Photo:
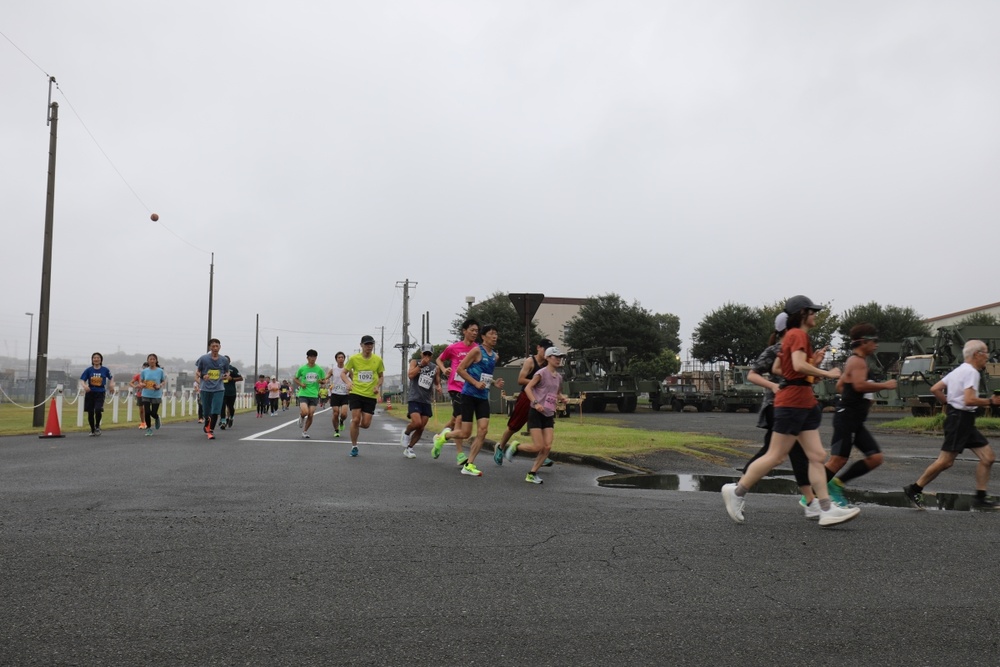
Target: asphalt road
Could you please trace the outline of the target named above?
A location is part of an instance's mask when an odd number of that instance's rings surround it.
[[[51,440],[17,436],[0,441],[0,665],[19,665],[994,665],[998,663],[995,552],[1000,515],[865,506],[858,521],[826,530],[805,520],[789,496],[752,495],[746,525],[733,525],[716,493],[599,488],[596,481],[605,471],[557,462],[540,486],[523,483],[526,459],[498,468],[487,458],[479,460],[483,478],[460,476],[450,449],[434,461],[423,444],[415,461],[401,456],[399,422],[380,414],[362,438],[361,457],[348,458],[349,443],[327,439],[301,440],[293,419],[243,419],[211,443],[192,424],[170,425],[148,439],[135,430]],[[686,415],[637,414],[649,427]],[[748,415],[718,415],[733,429]]]

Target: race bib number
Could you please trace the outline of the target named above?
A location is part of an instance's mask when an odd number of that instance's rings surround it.
[[[369,370],[364,371],[358,371],[357,381],[363,383],[371,383],[374,379],[374,372]]]
[[[219,369],[209,369],[205,377],[209,380],[215,381],[220,379],[221,374]]]
[[[144,383],[144,387],[147,389],[153,390],[155,387],[155,382],[151,380],[146,380]]]
[[[318,374],[315,372],[307,372],[305,376],[307,383],[314,383],[318,381]]]
[[[493,379],[493,375],[485,373],[483,373],[480,378],[480,380],[484,385],[484,389],[488,389],[491,387]]]
[[[92,375],[89,379],[89,384],[93,387],[99,387],[103,386],[103,377],[99,375]]]
[[[546,413],[550,413],[555,411],[556,403],[556,395],[551,395],[545,397],[543,401],[543,406]]]
[[[418,380],[418,384],[421,388],[425,389],[429,389],[433,383],[433,376],[429,374],[421,374]]]

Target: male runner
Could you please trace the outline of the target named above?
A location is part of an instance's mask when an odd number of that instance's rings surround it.
[[[223,418],[219,428],[224,431],[227,427],[232,428],[234,424],[235,406],[237,396],[236,383],[244,379],[240,374],[238,369],[230,364],[230,372],[228,377],[224,378],[224,396],[222,418]],[[226,354],[226,360],[231,361],[230,357]]]
[[[334,437],[339,439],[348,414],[349,394],[347,385],[342,377],[346,356],[344,352],[338,351],[335,356],[335,366],[331,368],[329,374],[331,387],[329,395],[331,407]]]
[[[316,364],[318,354],[316,350],[310,349],[306,351],[307,363],[298,369],[294,378],[294,382],[297,388],[298,403],[300,408],[299,426],[302,430],[301,436],[304,440],[312,437],[307,433],[313,422],[314,415],[319,401],[318,397],[321,384],[325,383],[325,373],[322,367]]]
[[[358,440],[359,430],[369,428],[377,403],[384,379],[384,366],[381,358],[373,353],[375,341],[371,335],[365,335],[361,340],[362,353],[350,356],[341,373],[342,380],[347,384],[349,393],[349,406],[352,418],[350,430],[352,445],[350,456],[357,457],[359,453]]]
[[[446,424],[442,434],[452,431],[456,434],[451,438],[456,445],[456,464],[463,467],[469,458],[462,452],[463,438],[459,435],[462,431],[462,391],[465,381],[457,372],[459,366],[469,352],[477,347],[476,341],[479,335],[479,325],[477,321],[471,318],[462,323],[461,329],[463,338],[445,348],[439,356],[436,362],[442,376],[448,374],[447,388],[452,401],[452,417]],[[431,453],[433,458],[438,458],[444,441],[435,438]],[[450,369],[446,366],[446,362],[450,362]]]
[[[229,363],[226,357],[220,355],[221,342],[215,338],[209,340],[209,353],[202,355],[196,363],[196,382],[200,387],[200,397],[205,417],[204,430],[209,440],[215,440],[214,431],[222,411],[224,395],[224,387],[223,380],[229,373]]]
[[[422,435],[429,419],[433,415],[432,408],[435,387],[441,393],[440,370],[433,361],[433,345],[423,345],[421,352],[421,359],[410,361],[407,376],[409,380],[408,403],[408,414],[411,420],[405,427],[400,441],[404,448],[404,456],[411,459],[416,457],[413,449]]]

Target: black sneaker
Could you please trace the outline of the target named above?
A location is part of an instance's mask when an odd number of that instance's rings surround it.
[[[926,509],[923,500],[923,493],[916,491],[913,484],[903,487],[904,494],[914,507],[920,510]]]
[[[972,509],[980,511],[993,511],[998,509],[998,502],[984,498],[975,497],[972,502]]]

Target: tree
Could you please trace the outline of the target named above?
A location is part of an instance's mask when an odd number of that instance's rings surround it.
[[[810,339],[815,349],[830,345],[840,325],[840,318],[834,314],[830,303],[819,303],[824,308],[816,315],[816,325],[809,332]],[[772,304],[763,306],[760,309],[762,319],[769,330],[773,330],[773,324],[777,315],[784,310],[786,299]]]
[[[983,312],[979,312],[968,315],[954,325],[963,327],[970,326],[996,326],[1000,325],[1000,318],[991,313]]]
[[[670,349],[665,349],[650,359],[633,359],[628,366],[629,372],[637,378],[650,379],[661,381],[667,377],[676,373],[680,370],[680,360],[676,352]]]
[[[733,366],[751,364],[766,346],[769,335],[773,328],[773,316],[766,320],[762,310],[742,304],[728,303],[706,315],[693,332],[693,344],[691,353],[697,359],[706,363],[724,361]]]
[[[654,320],[659,326],[661,334],[663,348],[679,353],[681,346],[681,342],[679,334],[680,322],[678,316],[668,313],[659,313],[653,315]]]
[[[663,315],[666,331],[655,317],[636,301],[629,305],[619,294],[610,293],[602,296],[589,297],[576,316],[567,323],[568,330],[564,339],[567,345],[575,349],[602,347],[627,347],[626,364],[633,359],[651,359],[660,353],[665,347],[664,341],[669,337],[671,322],[668,318],[676,318],[671,315]]]
[[[866,322],[875,326],[881,339],[887,341],[899,342],[908,337],[922,337],[931,335],[930,327],[922,321],[921,317],[912,307],[900,307],[891,305],[883,306],[873,301],[866,304],[856,306],[845,311],[841,317],[838,331],[843,339],[845,347],[849,346],[850,342],[849,330],[857,324]]]
[[[492,324],[498,327],[498,341],[496,349],[498,356],[497,364],[502,365],[524,357],[524,325],[507,294],[503,292],[496,292],[487,299],[476,304],[463,313],[458,313],[452,324],[452,332],[458,340],[462,337],[461,324],[470,317],[476,320],[481,327],[486,324]],[[530,326],[531,352],[535,352],[534,343],[546,336],[539,330],[533,319]]]

